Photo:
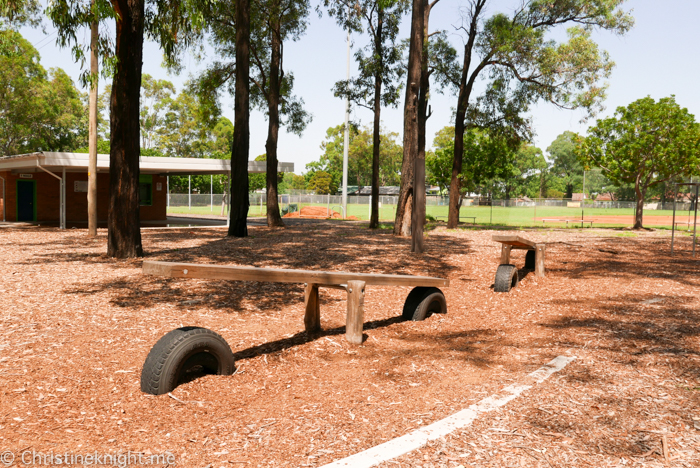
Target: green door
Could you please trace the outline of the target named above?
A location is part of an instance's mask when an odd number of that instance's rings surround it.
[[[36,181],[17,180],[17,221],[36,221]]]

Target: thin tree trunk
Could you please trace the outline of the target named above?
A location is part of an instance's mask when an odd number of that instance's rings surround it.
[[[142,0],[115,0],[113,4],[117,17],[115,54],[117,61],[113,82],[110,105],[111,109],[111,135],[108,222],[108,257],[127,258],[143,256],[143,251],[140,232],[139,179],[140,133],[139,121],[143,44],[144,16],[144,4]]]
[[[97,125],[98,74],[99,68],[97,54],[98,30],[98,22],[95,18],[91,25],[91,44],[90,48],[91,76],[92,79],[89,94],[89,147],[88,182],[87,200],[88,210],[88,237],[97,237]],[[97,14],[95,0],[92,0],[91,6],[93,14]]]
[[[268,110],[269,116],[268,135],[266,143],[266,176],[267,198],[267,221],[268,227],[281,227],[285,225],[281,218],[278,203],[278,182],[277,178],[278,162],[277,150],[278,146],[280,93],[281,79],[280,63],[281,59],[280,20],[276,17],[272,26],[270,71],[269,80],[270,80]]]
[[[411,234],[411,224],[413,206],[414,186],[414,170],[415,160],[418,150],[418,102],[420,90],[420,82],[423,42],[424,0],[413,0],[408,65],[407,81],[404,108],[403,156],[401,178],[401,186],[399,195],[395,220],[394,235],[407,236]]]
[[[247,218],[249,207],[248,161],[249,153],[249,112],[250,108],[249,95],[250,26],[250,5],[249,0],[236,0],[236,72],[234,116],[234,130],[231,163],[231,190],[230,219],[228,235],[236,237],[247,237]]]
[[[374,100],[374,112],[373,145],[372,167],[371,212],[369,228],[374,229],[378,228],[379,206],[379,169],[380,147],[380,126],[381,104],[382,74],[383,65],[381,62],[375,75]],[[382,41],[383,43],[382,32],[384,12],[382,8],[378,8],[377,25],[375,36],[375,55],[383,58]]]
[[[643,229],[643,215],[645,192],[645,187],[643,191],[640,182],[640,176],[638,175],[635,182],[636,207],[635,220],[633,229]]]
[[[467,108],[474,81],[478,71],[469,76],[469,70],[471,66],[472,53],[478,30],[478,20],[481,12],[486,2],[485,0],[478,0],[472,4],[471,16],[468,40],[464,48],[464,60],[460,80],[457,108],[455,119],[454,155],[449,194],[448,228],[453,229],[457,227],[459,220],[461,185],[459,177],[463,168],[465,121]]]

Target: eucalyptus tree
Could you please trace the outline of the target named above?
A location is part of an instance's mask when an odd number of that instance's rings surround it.
[[[155,147],[157,143],[158,130],[165,124],[165,117],[168,112],[169,105],[172,101],[172,97],[176,92],[175,85],[171,82],[166,80],[156,79],[147,73],[142,76],[142,85],[141,104],[140,108],[141,144],[142,148],[150,149]]]
[[[454,64],[456,52],[447,41],[445,32],[440,31],[429,33],[430,12],[440,0],[414,0],[412,6],[411,31],[409,41],[407,84],[404,105],[404,140],[400,190],[395,220],[394,235],[412,235],[411,252],[422,253],[424,249],[423,238],[423,230],[425,222],[426,132],[426,122],[431,114],[429,103],[431,77],[441,83],[437,90],[441,92],[455,79],[449,79],[455,72]]]
[[[25,25],[36,26],[40,25],[40,19],[41,5],[39,0],[0,0],[0,29],[17,28]],[[0,46],[4,41],[8,41],[14,38],[8,37],[0,38]]]
[[[573,194],[574,186],[582,182],[584,170],[583,167],[575,154],[576,141],[577,135],[570,131],[565,131],[556,138],[546,150],[553,157],[553,165],[551,169],[555,174],[561,178],[565,188],[565,198],[572,198]]]
[[[398,106],[401,87],[398,82],[403,75],[402,53],[403,47],[397,41],[399,24],[409,5],[408,0],[325,0],[324,3],[331,15],[347,30],[361,33],[366,32],[370,37],[370,43],[356,52],[355,56],[359,69],[359,77],[337,82],[334,87],[334,95],[346,97],[358,105],[373,110],[373,130],[371,211],[369,228],[376,229],[379,224],[379,184],[380,174],[381,106]]]
[[[457,226],[459,210],[460,175],[464,154],[463,135],[468,127],[492,127],[509,128],[527,141],[531,133],[529,120],[523,115],[532,103],[541,100],[564,109],[583,108],[591,115],[601,108],[601,103],[605,96],[605,87],[599,82],[609,76],[614,64],[591,37],[591,31],[598,28],[622,35],[629,30],[633,23],[632,17],[620,8],[625,0],[520,0],[510,14],[498,13],[488,16],[488,0],[468,0],[460,29],[464,36],[463,62],[460,79],[456,84],[459,90],[455,120],[455,150],[451,182],[448,227]],[[484,93],[475,99],[472,95],[477,78],[488,78],[488,82]],[[561,42],[551,39],[553,30],[561,26],[570,26],[567,31],[568,39]]]
[[[675,178],[697,175],[700,171],[700,126],[686,108],[681,108],[672,96],[655,101],[650,97],[642,98],[625,107],[618,107],[613,117],[598,120],[595,126],[591,127],[586,138],[579,141],[576,151],[585,166],[601,167],[604,176],[616,183],[633,183],[636,197],[635,229],[643,229],[643,211],[645,198],[648,189]]]
[[[0,43],[5,44],[0,50],[0,155],[7,155],[33,152],[41,148],[48,151],[70,151],[81,145],[84,138],[83,125],[84,108],[81,94],[75,87],[69,76],[60,68],[51,69],[47,72],[41,65],[38,51],[15,30],[0,30]]]
[[[266,144],[266,159],[267,218],[268,226],[284,226],[277,201],[278,189],[278,142],[280,125],[285,126],[287,131],[300,135],[312,118],[303,108],[303,100],[293,95],[294,75],[284,69],[284,42],[297,41],[305,31],[309,10],[309,0],[252,0],[250,19],[250,52],[252,68],[250,98],[252,104],[265,111],[268,117],[268,130]],[[219,58],[200,78],[200,87],[203,92],[209,93],[226,85],[231,92],[236,84],[233,79],[237,66],[237,45],[235,41],[237,30],[235,18],[237,11],[233,0],[226,0],[212,4],[206,15],[213,45]]]
[[[114,38],[108,37],[109,28],[101,27],[95,48],[98,54],[108,61],[108,73],[113,75],[110,102],[110,169],[108,217],[108,256],[122,258],[143,256],[143,249],[141,241],[139,207],[140,101],[142,75],[144,35],[159,43],[167,62],[174,60],[178,52],[189,45],[199,26],[198,0],[94,0],[54,0],[46,11],[58,31],[58,43],[62,46],[71,46],[75,59],[84,61],[90,45],[81,43],[78,38],[80,31],[96,21],[103,22],[114,20],[116,24],[116,34]],[[86,71],[81,77],[85,83],[95,78]]]

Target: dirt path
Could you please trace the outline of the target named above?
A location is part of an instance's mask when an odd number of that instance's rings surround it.
[[[537,280],[529,273],[509,295],[491,290],[500,247],[490,240],[493,231],[450,231],[440,228],[428,233],[426,255],[410,255],[409,240],[340,223],[316,223],[277,230],[251,226],[249,239],[225,238],[225,228],[144,231],[144,245],[150,259],[313,269],[415,274],[448,277],[452,286],[445,290],[449,313],[419,322],[402,322],[399,317],[408,288],[368,288],[365,305],[365,343],[356,347],[343,340],[345,304],[341,291],[322,290],[322,335],[308,337],[303,331],[303,285],[170,279],[141,276],[140,261],[115,262],[105,257],[106,234],[89,241],[81,230],[5,229],[0,232],[0,450],[64,453],[133,451],[150,455],[171,451],[180,467],[232,466],[320,466],[371,447],[448,416],[500,391],[561,354],[578,357],[554,377],[449,437],[381,466],[430,467],[513,467],[700,466],[700,386],[698,263],[688,257],[689,239],[679,240],[677,257],[669,257],[669,233],[645,232],[631,239],[606,230],[527,232],[522,234],[547,245],[547,278]],[[172,397],[143,395],[139,388],[140,369],[152,345],[166,332],[184,325],[204,326],[222,334],[236,355],[238,373],[230,377],[207,376],[177,387]],[[521,267],[525,254],[516,251],[513,261]]]

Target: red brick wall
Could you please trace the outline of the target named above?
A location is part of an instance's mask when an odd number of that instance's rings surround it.
[[[6,217],[7,221],[16,221],[17,217],[16,208],[16,180],[36,180],[37,212],[37,221],[50,221],[57,222],[59,218],[59,180],[44,172],[32,173],[32,179],[20,179],[19,174],[13,174],[9,172],[0,172],[0,176],[6,179],[6,192],[7,206]],[[66,216],[67,222],[87,222],[87,192],[75,192],[75,181],[87,181],[87,173],[66,173],[66,205],[67,209]],[[141,206],[140,220],[165,220],[167,207],[166,192],[166,177],[153,175],[153,206]],[[99,173],[97,179],[97,209],[98,221],[107,221],[109,186],[109,178],[107,173]],[[161,190],[157,191],[157,183],[161,183]],[[0,199],[0,211],[3,203]]]
[[[0,171],[0,177],[2,177],[5,181],[4,180],[5,188],[5,197],[7,197],[9,190],[9,180],[8,182],[9,174],[5,172]],[[6,201],[2,198],[2,186],[3,182],[4,181],[0,180],[0,220],[2,220],[3,207],[5,202]],[[9,222],[9,218],[5,218],[8,220]]]
[[[141,206],[140,219],[150,221],[159,220],[165,220],[167,216],[167,197],[166,176],[153,175],[152,180],[152,206]],[[157,190],[159,183],[161,190]]]

